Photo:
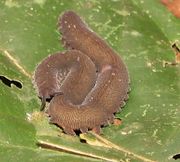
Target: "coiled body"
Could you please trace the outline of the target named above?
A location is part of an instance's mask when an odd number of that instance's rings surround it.
[[[40,98],[45,99],[52,98],[49,106],[47,112],[49,114],[51,122],[60,126],[66,133],[74,135],[74,130],[79,130],[84,133],[93,128],[98,134],[100,131],[100,127],[112,122],[114,118],[114,113],[118,112],[119,108],[123,106],[128,97],[129,83],[129,78],[127,68],[119,56],[108,46],[106,42],[89,29],[77,14],[71,11],[67,11],[59,18],[59,29],[62,34],[62,40],[68,51],[64,53],[58,53],[48,57],[40,63],[36,69],[34,77],[34,84],[36,85]]]

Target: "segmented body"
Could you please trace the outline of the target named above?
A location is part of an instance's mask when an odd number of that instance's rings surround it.
[[[34,79],[34,83],[38,90],[39,96],[43,99],[53,98],[51,99],[47,112],[49,115],[52,123],[59,125],[66,133],[74,135],[74,130],[79,130],[84,133],[91,129],[95,130],[98,134],[100,131],[100,127],[112,122],[114,118],[114,113],[118,112],[119,108],[123,106],[128,97],[129,83],[129,78],[127,68],[121,59],[112,48],[108,46],[108,44],[92,31],[87,26],[75,12],[67,11],[59,18],[59,29],[62,34],[62,40],[68,51],[64,53],[59,53],[50,56],[44,60],[38,66],[35,72]]]

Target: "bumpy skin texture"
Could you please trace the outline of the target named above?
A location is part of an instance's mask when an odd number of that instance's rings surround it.
[[[59,18],[59,29],[62,34],[62,40],[65,46],[70,50],[63,54],[59,54],[51,55],[39,64],[35,72],[34,79],[34,84],[36,85],[40,98],[47,99],[52,97],[47,112],[50,117],[51,122],[63,128],[64,132],[68,134],[75,135],[74,130],[79,130],[83,133],[91,129],[97,132],[95,133],[100,133],[100,127],[112,122],[114,118],[114,113],[118,112],[120,107],[122,107],[128,98],[129,82],[129,78],[127,68],[121,59],[112,48],[108,46],[108,44],[88,28],[78,15],[72,11],[67,11]]]

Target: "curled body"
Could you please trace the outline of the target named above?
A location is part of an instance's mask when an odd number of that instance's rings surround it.
[[[91,30],[88,27],[76,13],[72,11],[68,11],[63,14],[58,21],[59,29],[62,34],[62,41],[64,46],[69,50],[63,54],[59,53],[55,54],[48,57],[39,64],[35,72],[34,79],[34,83],[37,88],[39,96],[43,101],[49,98],[52,98],[49,105],[47,112],[50,117],[50,121],[58,125],[68,134],[75,135],[74,130],[79,130],[84,133],[91,129],[95,130],[98,133],[100,133],[100,127],[112,122],[114,118],[114,114],[119,111],[120,107],[122,107],[128,98],[129,84],[129,78],[127,69],[123,61],[111,47],[95,33]]]

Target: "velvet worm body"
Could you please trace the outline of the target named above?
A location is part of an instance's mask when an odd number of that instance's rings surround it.
[[[47,112],[50,117],[50,121],[63,129],[65,133],[75,135],[74,130],[80,130],[83,134],[89,130],[93,130],[97,133],[100,133],[100,127],[112,122],[114,118],[114,114],[119,111],[120,107],[122,107],[128,98],[129,84],[129,78],[127,68],[121,59],[113,49],[109,45],[90,29],[88,27],[76,13],[72,11],[66,11],[60,18],[58,22],[60,32],[62,33],[62,41],[64,45],[68,50],[66,53],[57,53],[46,58],[37,66],[34,76],[34,83],[37,88],[38,93],[43,103],[48,99],[52,98],[49,105]]]

